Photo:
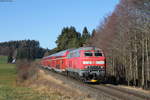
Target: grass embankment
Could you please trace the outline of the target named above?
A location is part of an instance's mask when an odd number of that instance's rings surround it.
[[[14,64],[7,64],[7,57],[3,56],[0,56],[0,100],[58,100],[58,96],[59,97],[57,94],[51,95],[50,95],[47,93],[41,93],[40,91],[36,91],[32,88],[25,87],[21,86],[17,86],[16,82],[17,76],[16,65]]]

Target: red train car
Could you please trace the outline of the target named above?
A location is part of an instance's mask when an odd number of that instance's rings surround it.
[[[67,68],[66,64],[67,66],[67,55],[70,53],[68,52],[72,49],[68,50],[70,49],[66,50],[50,55],[45,57],[41,60],[41,64],[44,68],[53,69],[56,71],[63,72],[61,71],[66,71],[66,66]]]
[[[102,50],[98,48],[94,47],[80,47],[82,48],[74,49],[70,49],[53,54],[49,56],[43,58],[41,61],[42,66],[49,69],[54,69],[55,71],[64,72],[68,73],[70,76],[70,74],[83,80],[87,82],[95,82],[101,80],[105,77],[106,67],[106,59]]]

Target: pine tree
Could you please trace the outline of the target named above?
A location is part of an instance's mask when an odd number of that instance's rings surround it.
[[[89,39],[90,38],[90,34],[87,28],[88,27],[84,27],[82,34],[82,44],[86,44],[86,43]]]

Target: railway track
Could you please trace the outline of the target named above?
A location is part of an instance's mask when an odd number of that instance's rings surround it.
[[[107,94],[111,97],[115,99],[124,100],[150,100],[150,96],[149,98],[148,93],[147,96],[145,95],[146,96],[135,93],[135,90],[134,92],[132,91],[128,91],[121,89],[120,89],[116,87],[103,85],[87,85],[90,87],[98,91],[102,91],[103,93],[107,95]]]
[[[113,86],[102,84],[99,85],[95,84],[86,84],[82,82],[78,81],[71,77],[67,77],[64,75],[59,74],[52,71],[48,71],[46,70],[45,69],[46,73],[50,74],[58,79],[60,78],[60,79],[64,81],[64,80],[68,81],[65,83],[71,84],[69,83],[79,85],[76,87],[83,89],[85,88],[90,91],[93,91],[94,94],[95,92],[97,96],[97,100],[100,100],[98,99],[103,93],[103,95],[108,97],[111,98],[113,99],[111,100],[150,100],[150,96],[147,94],[141,93],[143,94],[137,93],[136,92],[136,91],[129,90],[131,91],[121,88],[116,87],[118,86]]]

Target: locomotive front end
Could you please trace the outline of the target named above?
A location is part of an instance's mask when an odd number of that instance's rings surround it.
[[[82,66],[82,70],[80,71],[80,75],[82,78],[83,79],[87,82],[96,82],[104,79],[106,70],[106,60],[102,51],[98,50],[89,50],[87,51],[82,51],[82,61],[81,59]]]

